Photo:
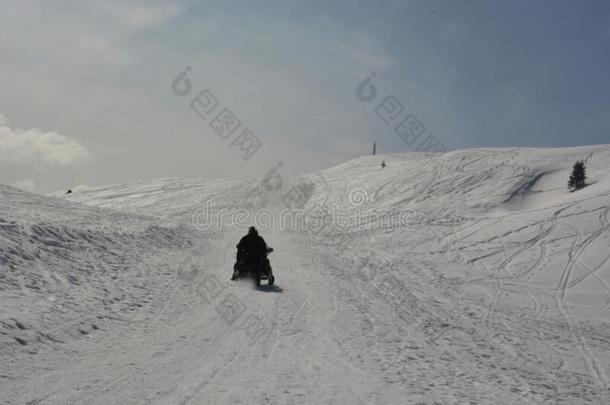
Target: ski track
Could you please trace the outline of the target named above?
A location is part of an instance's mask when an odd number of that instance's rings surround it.
[[[314,193],[304,209],[350,208],[350,191],[365,190],[361,209],[414,210],[414,222],[389,229],[342,230],[328,226],[318,231],[261,231],[274,250],[271,260],[278,286],[257,289],[249,282],[229,282],[236,242],[243,233],[242,229],[202,230],[191,225],[193,214],[209,199],[224,207],[283,208],[278,195],[256,182],[165,179],[100,188],[62,198],[47,198],[0,187],[0,355],[0,404],[236,404],[555,403],[568,404],[610,402],[608,374],[610,345],[610,254],[606,253],[609,230],[610,191],[602,176],[610,165],[610,147],[557,150],[473,150],[439,154],[385,155],[386,168],[379,168],[380,157],[365,157],[299,179],[314,182]],[[562,193],[565,169],[553,162],[570,162],[586,158],[596,183],[574,194]],[[244,306],[233,323],[224,319],[229,296]],[[244,324],[255,315],[266,334],[256,340]]]

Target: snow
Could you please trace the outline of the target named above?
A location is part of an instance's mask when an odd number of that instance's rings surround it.
[[[441,154],[410,153],[362,157],[323,171],[286,179],[284,190],[269,190],[262,181],[230,179],[162,179],[78,190],[68,195],[42,196],[0,185],[0,404],[246,404],[547,403],[608,403],[610,363],[610,261],[609,257],[610,145],[557,149],[470,149]],[[322,228],[285,229],[277,222],[260,233],[275,250],[271,258],[278,285],[256,289],[248,282],[229,282],[237,242],[245,230],[233,221],[205,229],[195,218],[205,209],[272,213],[275,219],[286,209],[281,200],[290,185],[313,184],[313,193],[303,208],[309,216],[327,219]],[[327,220],[338,212],[361,215],[371,221],[380,213],[407,220],[384,228]],[[565,186],[573,162],[585,159],[591,185],[573,194]]]

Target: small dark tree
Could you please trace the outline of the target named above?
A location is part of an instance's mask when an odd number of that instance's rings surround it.
[[[573,169],[568,182],[568,186],[571,192],[576,191],[585,187],[586,185],[586,169],[583,161],[578,161],[574,164]]]

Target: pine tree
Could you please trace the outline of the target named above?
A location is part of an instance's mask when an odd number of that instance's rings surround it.
[[[586,169],[583,161],[578,161],[574,164],[573,169],[568,182],[568,186],[571,192],[576,191],[585,187],[586,185]]]

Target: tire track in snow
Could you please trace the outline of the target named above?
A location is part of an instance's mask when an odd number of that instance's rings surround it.
[[[551,223],[549,227],[540,226],[540,230],[536,236],[522,243],[518,250],[510,255],[498,265],[497,269],[506,272],[508,279],[516,279],[532,273],[538,269],[543,263],[545,257],[543,253],[547,251],[545,240],[556,228],[561,213],[575,205],[575,203],[569,204],[554,212],[551,218]],[[511,275],[506,269],[513,261],[538,243],[541,243],[541,253],[535,263],[529,268],[516,275]],[[498,282],[497,287],[493,294],[487,317],[489,327],[491,328],[494,320],[493,312],[493,308],[496,304],[503,287],[502,288],[503,279],[500,277],[496,278]],[[504,246],[506,248],[503,242],[501,242]]]
[[[604,389],[608,388],[608,379],[603,368],[599,363],[595,355],[592,354],[591,350],[585,341],[574,319],[566,299],[569,280],[573,269],[579,256],[589,244],[589,243],[597,238],[601,232],[596,232],[588,237],[580,244],[578,243],[584,236],[580,230],[573,226],[566,224],[566,226],[576,231],[577,236],[574,240],[568,253],[568,261],[561,275],[559,284],[558,291],[555,295],[555,301],[557,308],[564,318],[568,327],[571,336],[579,350],[584,362],[586,368],[590,376],[596,385]],[[604,224],[603,228],[608,224]]]
[[[610,211],[610,207],[606,207],[599,215],[600,228],[595,232],[584,240],[574,258],[572,265],[572,267],[583,264],[578,262],[578,261],[583,252],[605,232],[607,232],[610,228],[608,221],[608,214]],[[610,254],[606,258],[593,269],[587,269],[588,271],[581,275],[574,278],[572,281],[566,280],[564,284],[559,286],[564,289],[564,291],[577,285],[591,275],[596,275],[596,273],[610,258]],[[603,283],[608,288],[608,284],[602,279],[598,277],[596,278]]]

